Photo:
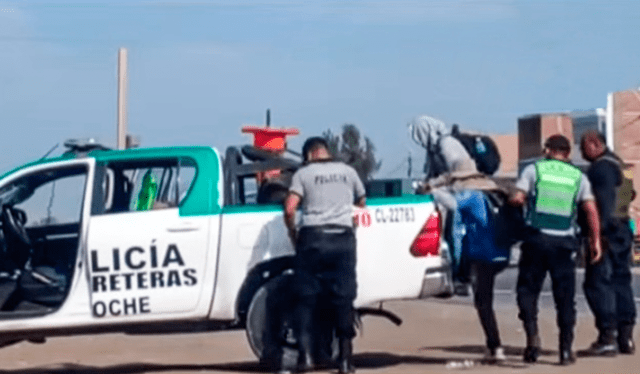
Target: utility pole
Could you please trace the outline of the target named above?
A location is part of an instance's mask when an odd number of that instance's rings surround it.
[[[127,48],[120,48],[118,55],[118,79],[117,116],[117,149],[122,150],[127,148],[127,128],[126,105],[126,98],[128,78],[127,73]]]

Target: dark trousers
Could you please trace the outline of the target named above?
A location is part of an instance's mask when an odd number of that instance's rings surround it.
[[[322,307],[323,312],[329,312],[336,321],[336,335],[340,338],[351,338],[355,337],[354,323],[353,302],[356,296],[356,242],[353,229],[346,227],[325,226],[313,227],[304,227],[300,230],[296,248],[296,254],[294,268],[296,272],[296,292],[299,298],[297,316],[302,333],[307,330],[314,312],[318,307]]]
[[[538,335],[537,317],[538,313],[538,300],[547,272],[551,276],[553,296],[557,314],[557,324],[560,331],[560,349],[570,349],[573,341],[573,330],[576,320],[575,297],[575,259],[578,247],[578,239],[571,237],[559,237],[538,233],[532,235],[522,244],[517,285],[517,301],[519,309],[519,317],[523,322],[524,328],[528,338]]]
[[[603,235],[603,247],[604,251],[602,259],[599,263],[592,265],[587,262],[585,275],[584,290],[588,303],[594,315],[597,329],[602,333],[624,329],[635,324],[636,313],[635,302],[631,284],[632,278],[630,267],[630,260],[633,236],[626,222],[620,220]]]
[[[505,264],[496,264],[478,261],[472,261],[470,271],[471,280],[474,296],[474,303],[483,329],[486,337],[486,346],[492,350],[502,345],[501,344],[498,327],[493,307],[494,283],[496,275],[505,268]]]

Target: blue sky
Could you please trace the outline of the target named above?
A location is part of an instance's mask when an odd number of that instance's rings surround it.
[[[116,130],[117,50],[122,46],[128,48],[129,62],[128,122],[130,132],[140,137],[143,146],[202,144],[220,148],[249,141],[240,131],[241,124],[263,124],[267,107],[271,109],[272,126],[301,128],[301,135],[290,140],[291,148],[298,149],[307,136],[318,135],[328,128],[337,133],[345,122],[356,124],[373,142],[384,165],[377,177],[397,176],[407,170],[402,164],[409,153],[420,160],[423,153],[409,141],[405,124],[417,115],[427,114],[469,129],[490,133],[516,133],[517,118],[525,114],[606,107],[606,93],[640,86],[640,1],[520,1],[442,0],[400,1],[108,1],[0,1],[0,123],[2,127],[0,171],[41,156],[54,145],[69,138],[94,137],[114,147]]]

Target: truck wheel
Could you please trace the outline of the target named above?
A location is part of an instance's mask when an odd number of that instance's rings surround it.
[[[291,297],[290,285],[293,278],[292,274],[284,274],[271,280],[259,288],[252,299],[247,313],[246,324],[246,332],[249,343],[254,353],[260,360],[261,364],[276,367],[282,365],[286,367],[295,367],[298,359],[297,345],[292,325],[294,301]],[[333,326],[334,322],[320,307],[316,314],[315,349],[314,357],[317,365],[329,364],[337,362],[338,352],[338,342],[335,336]]]
[[[290,296],[289,285],[292,278],[292,274],[284,274],[271,280],[259,288],[255,294],[249,306],[246,321],[246,332],[249,344],[251,348],[262,364],[271,367],[278,367],[282,365],[289,367],[295,367],[297,360],[297,352],[295,338],[293,333],[291,313],[293,305]]]

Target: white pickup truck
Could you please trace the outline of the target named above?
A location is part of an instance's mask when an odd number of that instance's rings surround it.
[[[78,148],[59,157],[41,159],[17,168],[0,177],[0,204],[2,211],[0,253],[0,346],[23,340],[42,343],[47,337],[120,332],[131,334],[157,334],[177,332],[199,332],[235,328],[246,329],[250,345],[263,360],[278,342],[282,331],[272,331],[275,310],[283,305],[270,305],[271,295],[286,292],[279,287],[291,272],[292,246],[287,236],[280,204],[255,204],[245,191],[258,170],[296,168],[296,163],[287,159],[250,162],[236,147],[230,147],[224,157],[211,147],[175,147],[121,150],[94,150]],[[440,238],[440,219],[431,195],[402,195],[394,197],[369,198],[367,208],[353,210],[359,224],[357,231],[357,268],[358,296],[355,303],[361,312],[373,311],[365,308],[389,300],[412,299],[451,294],[452,289],[445,245]]]

